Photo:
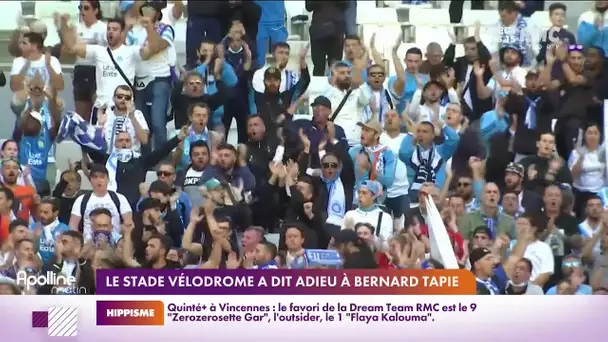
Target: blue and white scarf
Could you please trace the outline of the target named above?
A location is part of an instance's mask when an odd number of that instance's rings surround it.
[[[98,129],[91,125],[76,113],[74,112],[67,112],[63,117],[60,126],[57,138],[57,143],[58,143],[66,139],[70,139],[81,146],[90,148],[96,151],[105,152],[107,147],[107,144],[104,136],[103,129]]]
[[[272,269],[277,269],[279,268],[275,260],[271,260],[261,265],[255,265],[254,264],[253,269],[267,270]]]
[[[526,96],[524,96],[526,100],[528,103],[528,107],[525,118],[525,124],[527,128],[532,129],[532,130],[536,128],[537,120],[537,105],[541,98],[539,96],[537,99],[533,100]]]
[[[118,162],[126,163],[130,161],[131,159],[139,157],[132,149],[120,149],[118,148],[113,150],[108,159],[106,163],[106,168],[108,171],[108,175],[109,181],[107,189],[111,191],[117,191],[118,186],[116,176],[117,176]]]
[[[346,200],[344,188],[343,184],[340,177],[340,172],[338,172],[334,180],[324,178],[322,175],[320,179],[324,182],[329,194],[328,200],[327,211],[327,217],[326,222],[330,224],[338,226],[342,226],[342,225],[346,210]]]
[[[380,103],[376,103],[377,107],[376,109],[377,117],[378,121],[382,124],[383,122],[385,113],[389,111],[394,109],[393,102],[387,90],[383,88],[380,92]],[[371,120],[373,116],[373,112],[370,104],[364,108],[363,113],[363,122]],[[377,98],[372,94],[375,100]],[[373,93],[374,91],[370,89]]]
[[[443,161],[435,146],[433,145],[428,152],[428,157],[424,158],[422,155],[421,146],[417,145],[411,158],[410,165],[415,172],[415,175],[412,183],[410,187],[411,190],[419,190],[425,182],[436,182],[436,176],[443,164]]]
[[[386,145],[380,144],[373,147],[365,147],[364,150],[367,154],[371,164],[375,166],[375,170],[376,174],[384,174],[384,158],[383,154],[388,148]]]

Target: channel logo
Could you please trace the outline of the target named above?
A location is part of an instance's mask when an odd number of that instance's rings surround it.
[[[70,307],[65,308],[61,307],[52,307],[47,311],[36,311],[32,312],[32,328],[47,328],[48,332],[48,336],[59,337],[75,337],[78,333],[78,309]]]

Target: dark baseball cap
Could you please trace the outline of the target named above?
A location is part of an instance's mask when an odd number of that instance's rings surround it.
[[[486,234],[491,240],[492,237],[492,233],[490,229],[488,227],[484,226],[478,226],[473,232],[473,236],[480,233]]]
[[[311,107],[320,106],[318,105],[323,106],[331,110],[332,109],[331,102],[327,97],[323,96],[317,96],[314,101],[311,105]]]
[[[281,80],[281,73],[279,69],[275,67],[270,67],[266,69],[264,73],[264,79],[276,79]]]
[[[470,258],[469,256],[471,266],[474,266],[475,262],[479,261],[480,260],[486,256],[492,254],[492,253],[488,248],[482,247],[478,247],[480,248],[475,248],[470,254]]]
[[[505,172],[510,172],[515,173],[522,177],[524,176],[524,167],[520,164],[514,162],[510,162],[507,166]]]

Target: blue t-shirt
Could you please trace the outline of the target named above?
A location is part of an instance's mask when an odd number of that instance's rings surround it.
[[[39,241],[39,253],[44,265],[55,257],[55,247],[57,238],[64,232],[70,230],[69,226],[63,223],[59,222],[55,227],[51,229],[51,239],[48,239],[45,233],[43,228],[39,228],[41,229]],[[40,227],[41,224],[35,223],[30,226],[30,231],[34,231]]]
[[[593,294],[593,290],[591,286],[585,284],[581,284],[577,289],[575,293],[575,295],[591,295]],[[557,286],[554,286],[547,290],[546,295],[557,295]]]
[[[32,137],[30,136],[22,136],[19,143],[19,163],[22,165],[29,165],[32,178],[35,182],[46,180],[46,174],[48,162],[48,156],[52,146],[52,141],[48,129],[43,128],[42,132],[37,136]]]
[[[29,165],[32,178],[35,182],[39,182],[45,180],[46,176],[49,154],[52,149],[52,143],[53,143],[50,132],[53,124],[49,109],[47,103],[43,103],[40,113],[42,120],[40,133],[36,136],[26,136],[22,135],[19,141],[19,163],[22,165]],[[26,106],[26,110],[29,106],[29,102]]]
[[[393,87],[396,80],[397,80],[397,76],[391,76],[388,81],[388,88],[392,96],[396,99],[397,103],[395,104],[397,112],[402,113],[408,103],[411,102],[414,94],[418,88],[415,75],[410,74],[406,70],[406,76],[404,88],[403,92],[401,94],[397,94],[393,91]],[[429,76],[424,74],[420,75],[423,84],[426,84],[429,80]]]

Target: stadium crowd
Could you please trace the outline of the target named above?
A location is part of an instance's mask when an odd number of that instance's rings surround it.
[[[284,1],[188,1],[187,62],[183,67],[176,61],[174,28],[166,22],[182,17],[187,5],[175,0],[167,18],[162,19],[166,1],[121,1],[119,17],[103,19],[99,1],[81,1],[79,23],[73,27],[67,14],[55,16],[61,44],[45,48],[46,27],[35,23],[16,31],[9,85],[14,94],[11,108],[18,118],[13,137],[1,145],[0,230],[0,293],[19,294],[24,291],[21,275],[72,275],[85,294],[95,293],[95,270],[107,268],[295,269],[308,268],[382,269],[445,268],[432,229],[446,229],[459,267],[470,269],[476,277],[478,295],[608,294],[608,196],[602,103],[607,99],[604,35],[608,1],[596,1],[595,7],[583,14],[575,35],[563,27],[567,6],[555,2],[548,8],[553,27],[545,33],[539,50],[532,47],[524,9],[529,1],[501,1],[499,7],[501,34],[499,46],[485,46],[477,24],[474,35],[460,42],[451,31],[452,42],[444,52],[437,42],[399,54],[400,36],[391,52],[396,76],[390,76],[373,38],[368,44],[357,36],[350,7],[354,1],[305,1],[311,15],[310,44],[301,51],[292,51],[286,37]],[[84,157],[60,172],[57,185],[52,168],[54,144],[69,139],[81,146]],[[60,58],[75,57],[73,108],[66,108],[58,94],[64,87]],[[304,102],[312,77],[327,77],[328,89],[310,101],[312,118],[293,117]],[[444,224],[432,224],[426,208],[434,203]],[[233,119],[237,126],[237,147],[226,142]],[[24,292],[42,294],[57,293],[47,285]],[[293,71],[286,66],[292,54],[298,53],[299,66]],[[81,191],[82,176],[89,179],[93,190]],[[156,170],[157,180],[146,184],[147,170]],[[464,44],[465,56],[455,57],[456,45]],[[175,132],[167,131],[167,122],[174,121]],[[313,65],[306,64],[309,46]]]

